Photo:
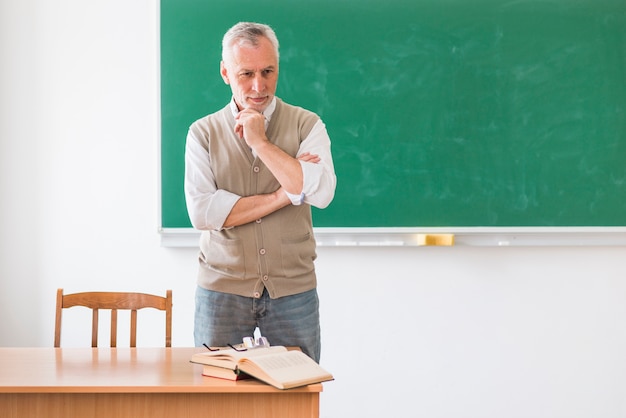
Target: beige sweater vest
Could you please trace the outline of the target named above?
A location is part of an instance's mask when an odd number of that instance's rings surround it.
[[[273,299],[307,291],[316,287],[314,264],[316,256],[310,205],[303,204],[298,206],[290,205],[252,223],[219,231],[206,231],[202,232],[198,284],[207,289],[250,297],[259,297],[265,287]],[[218,188],[243,196],[271,193],[279,188],[279,183],[260,159],[254,157],[248,146],[233,133],[235,123],[230,106],[226,107],[198,122],[201,127]],[[285,103],[277,98],[277,104],[266,133],[270,141],[292,156],[296,156],[300,144],[319,119],[314,113]]]

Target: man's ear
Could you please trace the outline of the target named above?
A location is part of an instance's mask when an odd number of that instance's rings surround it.
[[[220,73],[226,85],[230,84],[229,80],[228,73],[227,69],[224,63],[224,61],[221,61],[220,64]]]

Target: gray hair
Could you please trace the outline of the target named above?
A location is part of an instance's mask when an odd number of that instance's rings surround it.
[[[226,62],[231,55],[232,51],[232,48],[235,44],[256,47],[260,37],[265,37],[271,42],[275,49],[277,60],[279,59],[279,43],[274,31],[269,25],[251,22],[239,22],[228,30],[224,36],[222,42],[222,60]]]

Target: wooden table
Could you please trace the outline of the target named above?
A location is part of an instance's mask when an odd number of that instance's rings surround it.
[[[192,353],[203,349],[191,348],[0,348],[0,418],[47,417],[79,418],[92,417],[140,418],[145,417],[156,418],[161,417],[270,418],[319,417],[320,384],[284,391],[279,390],[255,380],[231,381],[201,376],[202,366],[189,363]]]

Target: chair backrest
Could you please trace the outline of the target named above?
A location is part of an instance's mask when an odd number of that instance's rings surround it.
[[[154,308],[165,312],[165,347],[171,347],[172,299],[172,290],[166,290],[166,297],[142,293],[126,292],[86,292],[63,295],[63,289],[57,289],[55,333],[54,347],[60,347],[62,314],[62,309],[78,306],[83,306],[92,309],[92,347],[98,347],[98,313],[100,309],[111,310],[111,320],[110,347],[117,347],[117,310],[130,310],[130,347],[136,347],[137,320],[137,310],[145,308]]]

